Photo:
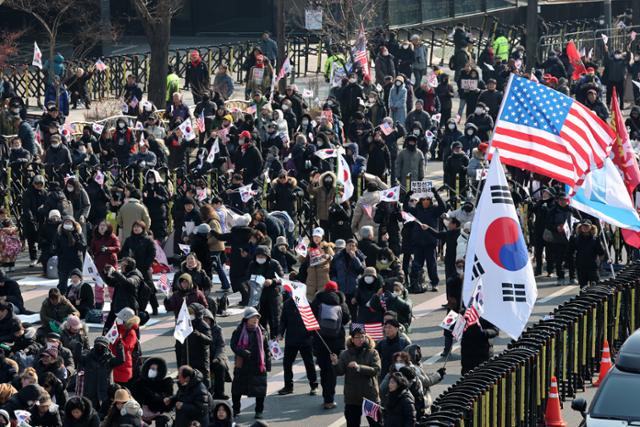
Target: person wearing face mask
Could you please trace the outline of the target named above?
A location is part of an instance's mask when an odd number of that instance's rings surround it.
[[[210,326],[203,319],[206,307],[199,303],[190,303],[188,307],[189,314],[193,331],[182,344],[176,340],[175,344],[176,362],[178,366],[188,365],[202,374],[202,382],[208,389],[211,383],[210,374],[210,348],[212,341],[212,334]]]
[[[43,211],[44,206],[47,199],[47,194],[44,188],[45,182],[44,176],[38,174],[33,177],[31,184],[22,194],[22,228],[24,239],[27,240],[29,251],[30,267],[35,267],[38,263],[38,249],[42,249],[38,244],[39,231],[43,228],[48,212]]]
[[[392,282],[393,278],[389,278],[378,292],[372,296],[369,302],[370,309],[382,316],[385,321],[389,318],[389,313],[395,313],[394,319],[400,324],[400,330],[406,332],[410,327],[412,320],[412,303],[401,281]],[[402,333],[400,334],[406,338],[406,334]]]
[[[138,152],[131,156],[129,159],[128,165],[131,165],[136,167],[138,171],[146,171],[157,166],[158,160],[156,154],[152,151],[150,149],[148,142],[143,139],[142,138],[138,144]]]
[[[390,54],[388,48],[384,45],[380,47],[380,51],[378,55],[375,60],[375,80],[376,84],[383,84],[385,76],[389,76],[396,77],[395,60],[394,56]]]
[[[200,114],[204,116],[205,131],[201,133],[201,143],[204,139],[204,136],[208,134],[213,128],[213,121],[216,112],[218,108],[215,102],[211,98],[211,93],[207,87],[201,92],[200,102],[197,102],[193,113],[194,117],[200,117]]]
[[[124,352],[124,363],[113,368],[113,381],[125,387],[134,376],[134,372],[138,372],[140,368],[139,364],[141,363],[140,356],[139,331],[140,319],[131,308],[124,308],[117,313],[115,321],[119,334],[115,342],[109,345],[112,354],[117,354],[120,344],[123,348]]]
[[[132,129],[127,126],[127,122],[122,118],[116,120],[116,130],[112,137],[112,145],[114,149],[116,157],[121,165],[125,165],[129,164],[129,159],[131,156],[132,151],[135,144],[135,137]]]
[[[597,91],[594,89],[588,89],[586,99],[584,105],[592,111],[601,119],[606,122],[609,117],[609,111],[605,104],[598,98]]]
[[[535,268],[534,272],[536,276],[542,275],[543,259],[543,251],[545,256],[547,277],[551,276],[553,269],[553,264],[551,256],[551,250],[550,243],[545,241],[543,237],[548,215],[554,201],[555,195],[553,188],[545,187],[541,191],[541,197],[534,205],[530,212],[534,217],[532,233],[535,263]]]
[[[151,357],[145,361],[141,369],[140,375],[131,386],[132,394],[135,400],[139,402],[143,409],[143,421],[150,425],[153,421],[158,427],[164,427],[168,424],[169,420],[168,412],[169,408],[164,404],[164,399],[172,397],[174,393],[173,379],[167,376],[167,365],[164,359],[159,357]]]
[[[492,78],[487,80],[486,85],[486,90],[481,92],[478,98],[478,106],[482,103],[486,113],[488,113],[492,120],[492,127],[487,130],[487,134],[493,129],[493,123],[496,120],[503,97],[503,92],[496,90],[497,84],[495,79]],[[474,122],[481,130],[486,128],[488,124],[484,123],[486,119],[480,123]],[[469,121],[470,117],[466,120]]]
[[[463,149],[463,144],[459,141],[457,141],[452,144],[452,153],[446,160],[444,164],[444,182],[449,186],[451,198],[456,194],[461,196],[466,194],[467,180],[467,176],[466,169],[470,160]],[[467,126],[475,126],[470,124]]]
[[[483,180],[478,180],[477,171],[482,170],[488,170],[489,164],[486,158],[486,154],[489,144],[482,142],[476,148],[472,149],[472,155],[469,161],[469,164],[467,168],[467,175],[471,182],[473,187],[477,189],[479,185],[481,189],[483,184]]]
[[[9,164],[16,169],[20,168],[30,162],[32,159],[30,152],[23,148],[21,140],[16,137],[11,139],[10,143]]]
[[[99,274],[104,278],[104,270],[106,265],[112,265],[117,268],[117,255],[120,250],[120,242],[113,231],[113,226],[104,219],[94,229],[93,237],[89,249]],[[95,286],[95,300],[96,306],[101,308],[104,301],[104,286]]]
[[[162,243],[167,236],[168,206],[170,197],[167,189],[164,184],[163,179],[156,170],[152,169],[145,174],[145,183],[142,190],[143,194],[143,203],[148,210],[150,216],[151,224],[150,228],[154,238]]]
[[[357,75],[353,73],[349,75],[347,83],[340,92],[339,99],[342,120],[345,124],[345,134],[350,134],[352,125],[351,123],[355,113],[361,109],[360,101],[365,98],[362,88],[358,83]]]
[[[353,305],[357,305],[357,314],[356,323],[378,323],[382,321],[382,314],[373,311],[369,309],[369,302],[373,296],[382,288],[384,283],[382,277],[378,275],[374,267],[366,267],[362,275],[358,280],[356,290],[351,302]]]
[[[373,135],[373,141],[368,148],[368,158],[366,172],[376,176],[386,182],[388,173],[389,173],[391,166],[391,158],[389,150],[386,144],[381,130],[376,130]]]
[[[405,86],[405,79],[401,76],[397,76],[394,81],[393,86],[389,93],[388,105],[390,114],[394,122],[404,123],[406,118],[407,102],[407,98],[408,94],[407,89]]]
[[[103,330],[105,334],[111,327],[116,317],[116,313],[128,308],[136,312],[139,308],[137,297],[139,287],[144,286],[143,281],[143,276],[136,267],[136,263],[133,258],[125,257],[120,261],[120,267],[122,272],[116,271],[112,265],[105,266],[105,281],[107,285],[113,289],[113,295],[111,299],[111,309],[105,323]]]
[[[458,91],[460,99],[460,104],[458,110],[458,115],[462,117],[466,108],[466,116],[468,117],[475,110],[477,99],[481,90],[485,89],[484,82],[479,77],[477,69],[473,66],[471,62],[468,62],[461,71],[456,81],[458,87]]]
[[[431,128],[432,124],[429,114],[424,109],[424,101],[419,98],[415,103],[415,108],[407,116],[404,125],[406,129],[412,129],[416,122],[420,124],[422,128],[427,130]],[[416,92],[416,96],[419,96],[418,93],[419,88]]]
[[[393,362],[393,358],[394,354],[403,350],[407,346],[411,344],[411,340],[404,334],[400,333],[399,329],[401,325],[399,321],[395,319],[389,319],[384,322],[383,331],[384,329],[384,338],[376,343],[376,351],[378,352],[381,362],[381,369],[379,375],[379,379],[380,381],[389,370]]]
[[[62,140],[60,135],[52,135],[50,139],[50,143],[49,147],[46,151],[44,157],[43,162],[50,172],[51,171],[56,170],[62,172],[68,171],[72,164],[71,154],[67,146],[62,144]]]
[[[444,164],[446,167],[446,163],[453,151],[454,146],[458,142],[461,146],[461,150],[465,155],[469,155],[473,149],[479,146],[482,141],[478,136],[478,130],[477,126],[473,123],[467,122],[464,129],[464,134],[451,144],[450,150],[448,156],[444,158]]]
[[[254,142],[252,135],[248,131],[243,131],[240,135],[240,139],[244,141],[240,144],[240,149],[236,151],[234,156],[232,156],[236,171],[242,173],[244,186],[252,183],[254,179],[261,175],[264,164],[263,156],[261,155],[260,151]]]
[[[73,217],[69,216],[65,216],[62,223],[57,232],[53,242],[53,254],[58,256],[58,276],[59,280],[58,287],[60,291],[65,292],[67,288],[67,282],[70,272],[76,268],[82,268],[83,255],[86,248],[86,241],[83,234],[81,225],[75,221]]]
[[[629,52],[624,52],[617,48],[612,55],[610,52],[607,44],[604,44],[604,50],[605,54],[604,59],[604,68],[603,79],[606,83],[606,105],[611,105],[611,99],[614,86],[618,96],[620,109],[624,110],[624,99],[625,87],[624,83],[626,79],[628,66],[631,57]]]
[[[137,299],[141,312],[145,310],[147,303],[151,303],[154,315],[157,315],[157,311],[158,303],[151,274],[152,265],[156,255],[156,248],[152,239],[147,233],[147,229],[146,224],[142,221],[135,221],[131,229],[131,235],[125,239],[120,252],[120,257],[132,257],[136,264],[137,270],[141,273],[144,280],[137,289]],[[145,313],[141,313],[146,324]]]
[[[271,89],[271,84],[273,77],[273,68],[270,62],[262,54],[258,54],[255,58],[255,65],[250,68],[248,74],[248,79],[245,90],[245,94],[253,93],[259,89],[263,95],[269,96]]]
[[[234,331],[230,341],[230,347],[235,355],[235,365],[232,386],[232,395],[234,418],[238,415],[241,409],[240,400],[243,395],[256,398],[255,415],[257,419],[263,419],[264,401],[267,390],[267,374],[271,369],[271,358],[266,331],[260,325],[260,314],[255,308],[249,307],[245,309],[242,321]]]
[[[606,253],[598,237],[598,229],[596,225],[592,224],[590,220],[586,219],[581,222],[577,227],[575,235],[570,239],[569,246],[569,250],[573,256],[575,253],[575,260],[578,282],[580,288],[584,288],[590,284],[594,284],[599,281],[599,269],[600,261],[606,258]]]
[[[569,206],[569,199],[564,192],[556,193],[555,203],[550,206],[545,225],[545,231],[543,235],[544,240],[550,244],[552,261],[558,280],[558,285],[562,285],[566,284],[565,273],[565,266],[569,268],[570,278],[571,283],[575,282],[574,276],[573,259],[570,255],[569,250],[569,243],[566,229],[570,227],[572,214],[572,210]]]
[[[367,102],[365,110],[365,114],[367,121],[371,122],[374,126],[382,123],[387,114],[386,106],[377,91],[370,91],[368,95]],[[392,126],[394,121],[391,121]]]
[[[323,229],[330,230],[330,225],[328,221],[329,217],[329,208],[334,200],[336,193],[335,191],[336,177],[334,173],[330,171],[316,175],[312,180],[309,192],[311,196],[315,199],[316,212],[314,213],[320,222],[320,225]]]
[[[61,218],[60,211],[56,209],[53,209],[47,212],[47,219],[38,231],[38,243],[40,250],[40,255],[38,259],[42,266],[43,273],[46,277],[47,271],[47,265],[51,257],[55,255],[53,243],[61,223]]]
[[[262,285],[262,292],[260,298],[259,308],[260,316],[260,325],[269,331],[270,339],[275,339],[278,333],[278,329],[283,303],[281,284],[277,277],[283,277],[284,273],[279,263],[275,260],[271,258],[271,250],[266,246],[257,246],[255,250],[255,259],[249,264],[248,273],[248,277],[261,276],[265,279]]]
[[[71,203],[73,207],[74,218],[84,229],[91,209],[91,205],[89,197],[86,191],[77,178],[71,177],[66,182],[64,193],[66,197]]]
[[[196,104],[200,103],[205,94],[209,90],[210,80],[209,71],[207,65],[203,62],[199,52],[197,50],[193,50],[190,54],[190,61],[187,65],[185,80],[185,90],[191,87],[193,98]]]
[[[423,152],[417,149],[418,138],[414,135],[410,135],[405,138],[403,149],[400,151],[396,160],[396,171],[398,180],[403,181],[409,174],[411,182],[416,181],[423,181],[425,174],[426,161]]]

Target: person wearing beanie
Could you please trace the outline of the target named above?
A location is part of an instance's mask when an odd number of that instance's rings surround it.
[[[254,307],[247,307],[244,312],[243,319],[233,333],[230,342],[230,347],[235,356],[235,364],[232,385],[232,403],[234,418],[240,413],[241,405],[241,399],[243,395],[256,398],[255,415],[257,419],[263,419],[264,401],[267,391],[267,374],[271,369],[271,354],[269,348],[266,330],[260,324],[260,314]]]
[[[322,339],[316,335],[313,336],[313,348],[320,371],[320,382],[322,387],[323,405],[324,409],[332,409],[336,407],[335,398],[336,377],[331,360],[331,355],[340,353],[345,347],[345,332],[344,327],[352,320],[345,296],[339,289],[337,282],[328,281],[310,304],[315,317],[324,326],[318,332]],[[334,325],[338,319],[341,325]]]
[[[203,95],[209,91],[210,81],[209,71],[207,66],[202,59],[199,52],[194,49],[190,54],[190,62],[187,64],[185,80],[185,90],[191,88],[193,99],[195,104],[201,102]]]
[[[72,352],[75,365],[78,367],[82,353],[89,350],[89,343],[87,331],[78,316],[70,315],[62,325],[62,330],[60,334],[60,341],[63,347],[67,348]]]
[[[334,254],[332,244],[324,240],[324,229],[320,227],[316,227],[313,231],[307,254],[301,261],[301,266],[297,278],[301,282],[306,283],[307,287],[306,295],[309,302],[313,300],[317,292],[321,290],[325,283],[330,280],[330,264]]]
[[[356,240],[352,238],[346,242],[345,249],[339,252],[332,260],[331,265],[330,275],[333,281],[339,286],[340,290],[344,293],[351,317],[355,319],[357,315],[357,305],[352,303],[356,290],[358,277],[363,273],[365,266],[365,255],[358,248],[358,244]]]
[[[33,178],[30,186],[22,193],[22,203],[23,235],[28,245],[30,262],[29,267],[34,268],[38,262],[37,258],[39,245],[37,245],[39,232],[43,225],[47,217],[47,213],[42,211],[42,208],[46,202],[47,194],[44,187],[45,179],[43,175],[36,174]],[[29,149],[34,155],[36,151],[35,143],[32,150]],[[24,143],[26,142],[23,138],[22,143],[24,148],[27,148]],[[33,131],[28,132],[33,135]]]
[[[235,170],[243,175],[243,184],[246,185],[253,183],[254,179],[261,175],[264,164],[264,160],[260,151],[253,141],[249,133],[248,138],[246,134],[244,136],[244,141],[236,151],[232,159],[236,166]],[[244,131],[240,134],[240,138],[243,138],[243,133],[248,131]]]
[[[284,273],[287,274],[294,272],[294,268],[298,261],[294,252],[290,250],[287,240],[285,236],[278,236],[273,250],[271,255],[274,260],[278,261]]]
[[[385,337],[376,343],[376,350],[380,357],[381,363],[380,380],[388,372],[393,360],[393,355],[398,352],[402,351],[405,347],[411,344],[411,340],[404,334],[400,334],[400,322],[394,318],[385,320],[383,328]]]
[[[17,420],[15,410],[21,410],[29,412],[35,405],[44,391],[42,387],[36,384],[32,384],[24,387],[16,394],[11,397],[2,407],[2,410],[9,414],[11,420]]]
[[[109,340],[103,336],[99,336],[95,338],[93,347],[82,355],[80,363],[84,370],[84,386],[82,392],[83,399],[87,399],[91,402],[91,406],[97,411],[104,410],[103,405],[109,403],[108,389],[110,384],[110,379],[114,368],[124,363],[126,358],[124,347],[121,341],[116,343],[115,351],[111,352]]]
[[[131,391],[134,399],[140,403],[144,410],[143,421],[150,425],[153,421],[158,426],[166,426],[170,418],[165,414],[167,408],[163,401],[164,398],[173,396],[173,391],[174,387],[172,378],[168,376],[166,361],[162,358],[158,357],[151,357],[145,361],[141,369],[140,374],[131,386]]]
[[[264,281],[261,286],[262,290],[259,301],[260,323],[264,328],[268,329],[270,339],[276,339],[278,332],[278,325],[282,309],[283,298],[281,284],[278,277],[283,277],[284,273],[279,263],[275,260],[271,258],[271,252],[269,247],[260,245],[255,248],[253,261],[249,264],[248,275],[251,278],[257,278],[261,277]],[[259,281],[250,279],[248,284],[251,295],[257,291],[256,286]]]

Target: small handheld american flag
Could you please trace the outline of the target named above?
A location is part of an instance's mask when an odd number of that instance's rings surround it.
[[[382,323],[378,322],[372,323],[354,323],[352,322],[351,326],[351,330],[358,328],[362,330],[375,341],[382,340],[384,338],[383,327]]]
[[[204,111],[201,111],[200,115],[197,117],[196,122],[196,128],[197,126],[199,132],[201,133],[205,131],[205,122]]]
[[[362,415],[368,417],[369,417],[375,421],[379,421],[382,407],[378,404],[370,400],[364,398],[362,404]]]
[[[163,273],[160,278],[159,281],[160,288],[163,293],[165,293],[165,295],[169,296],[170,292],[170,288],[168,282],[168,278],[166,273]]]

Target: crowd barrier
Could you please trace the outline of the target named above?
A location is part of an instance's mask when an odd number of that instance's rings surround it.
[[[581,290],[580,294],[557,307],[551,314],[525,330],[519,340],[511,342],[507,349],[467,374],[444,392],[434,402],[426,426],[517,427],[542,425],[552,376],[557,376],[559,397],[562,402],[574,397],[578,391],[584,391],[598,372],[604,340],[611,344],[612,355],[638,326],[638,311],[640,287],[640,264],[636,263],[625,268],[617,276]]]

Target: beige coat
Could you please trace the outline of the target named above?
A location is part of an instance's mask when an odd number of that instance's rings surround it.
[[[151,224],[151,221],[148,210],[138,199],[130,199],[119,209],[117,217],[117,224],[120,230],[119,233],[122,236],[120,240],[123,241],[131,235],[131,230],[134,222],[141,220],[145,223],[148,230]]]

